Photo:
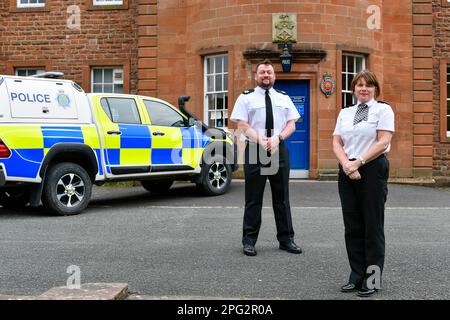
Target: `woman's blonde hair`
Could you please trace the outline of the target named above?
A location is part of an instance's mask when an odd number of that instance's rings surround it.
[[[361,78],[365,80],[367,84],[367,85],[376,87],[375,88],[375,98],[376,98],[380,95],[381,89],[380,91],[380,86],[376,76],[372,71],[366,69],[361,71],[354,77],[354,78],[351,83],[351,90],[353,94],[355,93],[355,89],[356,85]]]

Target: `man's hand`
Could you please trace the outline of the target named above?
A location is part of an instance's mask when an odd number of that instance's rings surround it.
[[[279,137],[278,135],[277,135],[270,138],[268,138],[268,148],[267,150],[271,153],[273,153],[277,151],[280,142]]]
[[[268,149],[268,141],[269,141],[267,137],[265,136],[258,136],[258,138],[257,143],[261,145],[264,149],[265,150],[267,151]]]

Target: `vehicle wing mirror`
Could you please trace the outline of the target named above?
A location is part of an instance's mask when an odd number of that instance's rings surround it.
[[[194,121],[194,126],[200,129],[202,129],[203,123],[201,121],[197,120]]]

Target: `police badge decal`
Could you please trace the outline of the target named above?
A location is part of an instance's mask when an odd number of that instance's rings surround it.
[[[63,90],[58,90],[59,93],[58,94],[56,98],[58,105],[64,109],[69,108],[70,106],[71,101],[69,95],[65,94]]]
[[[323,76],[323,80],[321,83],[321,91],[325,94],[327,98],[335,91],[335,83],[332,78],[330,74],[326,73]]]

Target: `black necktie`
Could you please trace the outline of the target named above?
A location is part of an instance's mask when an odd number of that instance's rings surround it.
[[[272,108],[272,103],[269,95],[269,91],[268,88],[265,92],[265,96],[266,114],[266,123],[265,127],[266,131],[266,135],[267,137],[271,137],[273,133],[274,125],[273,113]]]
[[[369,120],[368,119],[368,106],[365,104],[359,104],[354,118],[353,125],[355,125],[364,120],[365,121]]]
[[[266,115],[266,123],[265,127],[266,131],[266,135],[269,139],[272,135],[274,127],[274,121],[273,116],[272,103],[269,95],[269,91],[270,90],[266,89],[265,94]],[[269,158],[272,154],[268,151],[267,150],[267,155]]]

